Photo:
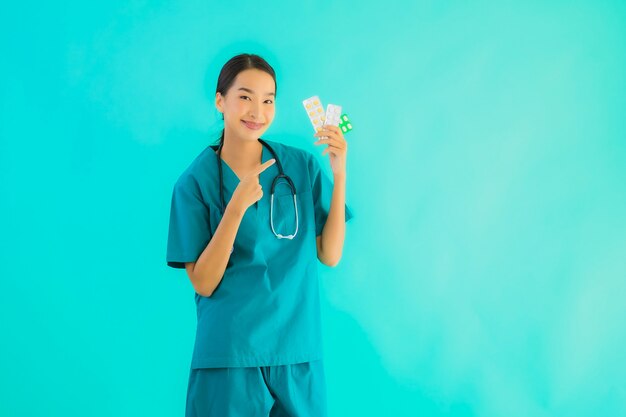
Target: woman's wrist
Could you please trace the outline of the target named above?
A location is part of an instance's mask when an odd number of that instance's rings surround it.
[[[245,214],[245,210],[240,207],[240,206],[236,204],[235,200],[230,199],[232,200],[228,203],[224,213],[226,216],[227,212],[229,215],[239,219],[243,218],[244,214]]]
[[[346,173],[344,172],[340,173],[334,173],[333,175],[334,183],[341,182],[345,183],[346,179]]]

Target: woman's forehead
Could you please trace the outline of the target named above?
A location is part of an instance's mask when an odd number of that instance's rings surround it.
[[[235,81],[234,86],[237,89],[242,89],[252,94],[257,94],[274,95],[275,91],[274,81],[271,75],[263,71],[257,70],[245,70],[238,74]]]

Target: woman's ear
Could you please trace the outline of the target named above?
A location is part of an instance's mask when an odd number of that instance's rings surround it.
[[[223,97],[220,92],[217,92],[216,94],[215,105],[219,112],[223,114]]]

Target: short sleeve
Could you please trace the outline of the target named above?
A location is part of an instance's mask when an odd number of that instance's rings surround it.
[[[198,184],[192,176],[181,177],[174,187],[172,195],[166,257],[168,266],[175,268],[184,268],[186,262],[195,262],[206,247],[211,237],[211,233],[209,217],[209,208],[203,201]]]
[[[330,205],[332,197],[333,188],[333,184],[329,177],[323,171],[321,166],[315,156],[310,154],[308,165],[309,165],[309,173],[311,177],[311,185],[314,204],[315,218],[315,232],[316,236],[320,236],[327,219],[330,209]],[[352,210],[345,204],[345,221],[348,222],[353,216]]]

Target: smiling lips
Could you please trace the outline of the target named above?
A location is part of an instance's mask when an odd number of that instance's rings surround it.
[[[257,130],[261,128],[264,124],[260,123],[256,123],[243,120],[242,119],[242,123],[247,127],[252,130]]]

